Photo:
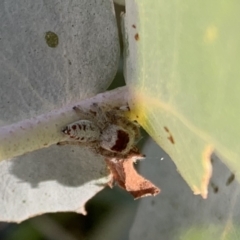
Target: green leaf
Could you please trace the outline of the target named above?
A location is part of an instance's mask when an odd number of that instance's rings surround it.
[[[54,145],[48,148],[41,148],[48,146],[51,140],[56,139],[58,134],[62,136],[60,118],[53,119],[53,113],[57,113],[59,109],[71,107],[82,99],[88,98],[107,89],[117,71],[119,56],[119,43],[117,27],[112,2],[108,0],[68,1],[59,0],[49,1],[8,1],[0,1],[0,61],[1,65],[0,74],[0,139],[5,144],[1,144],[0,156],[20,150],[19,154],[25,154],[13,159],[0,162],[0,221],[20,222],[33,216],[49,212],[57,212],[72,211],[85,214],[84,206],[88,200],[103,188],[108,181],[105,163],[102,158],[85,148],[76,146],[58,146]],[[40,131],[33,137],[40,125],[46,121],[47,122],[45,130]],[[73,116],[71,111],[61,114],[70,120]],[[32,152],[25,150],[29,147],[35,149],[39,150]],[[20,122],[20,128],[10,124]],[[24,147],[19,147],[15,140],[22,143]],[[39,115],[45,116],[45,120],[39,120]],[[33,127],[34,118],[39,122]],[[5,136],[13,135],[17,136],[12,139]],[[38,144],[39,140],[43,140],[43,144]],[[4,149],[3,145],[10,145]],[[26,128],[21,126],[24,122]],[[52,118],[46,113],[50,113]]]
[[[239,122],[240,116],[239,106],[240,98],[240,73],[239,69],[240,53],[240,35],[239,26],[240,22],[239,7],[239,1],[193,1],[189,0],[181,1],[144,0],[140,1],[126,1],[125,29],[126,39],[126,65],[125,74],[132,97],[131,106],[137,116],[138,120],[159,145],[169,154],[176,165],[178,170],[194,192],[203,196],[207,197],[207,187],[211,173],[210,155],[214,150],[235,173],[239,180],[240,174],[240,164],[239,160],[240,152],[239,142],[240,136],[240,126]]]

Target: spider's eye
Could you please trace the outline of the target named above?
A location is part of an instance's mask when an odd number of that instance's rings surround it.
[[[126,149],[127,146],[129,142],[129,135],[128,133],[124,131],[119,129],[117,132],[117,137],[116,141],[114,145],[111,149],[112,151],[121,152]]]

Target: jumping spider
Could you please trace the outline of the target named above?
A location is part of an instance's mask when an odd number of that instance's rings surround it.
[[[59,145],[66,145],[66,144],[86,146],[92,149],[97,153],[105,157],[122,159],[127,157],[130,153],[139,153],[135,145],[136,140],[140,138],[140,134],[139,125],[135,122],[128,120],[124,115],[125,109],[116,109],[105,111],[101,108],[95,103],[91,107],[90,111],[86,112],[80,107],[75,106],[73,108],[79,116],[81,120],[79,120],[66,126],[62,131],[62,132],[70,137],[73,141],[68,141],[60,142]]]

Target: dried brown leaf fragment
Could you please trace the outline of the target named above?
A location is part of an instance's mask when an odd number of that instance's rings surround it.
[[[148,180],[138,174],[134,167],[134,163],[135,163],[137,159],[141,159],[145,157],[136,149],[134,149],[129,153],[128,157],[121,159],[115,159],[117,158],[111,159],[109,157],[106,161],[108,167],[112,175],[112,179],[110,183],[109,181],[109,186],[112,187],[115,182],[121,187],[127,191],[136,199],[147,196],[153,196],[157,195],[160,191],[161,190]]]

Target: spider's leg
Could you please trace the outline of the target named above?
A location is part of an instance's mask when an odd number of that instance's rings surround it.
[[[96,124],[101,128],[99,129],[104,129],[109,123],[107,116],[105,112],[97,103],[93,103],[91,106],[91,111],[95,116],[95,120]]]
[[[104,129],[106,126],[108,122],[108,120],[106,116],[104,111],[103,111],[101,107],[99,107],[97,103],[93,103],[90,107],[90,109],[86,109],[81,107],[82,106],[74,106],[73,108],[78,115],[79,115],[80,119],[84,119],[88,120],[93,121],[98,125],[100,129]]]
[[[97,149],[95,149],[96,152],[102,156],[109,159],[115,158],[122,159],[123,157],[123,155],[115,152],[112,152],[103,148],[99,146]]]
[[[79,117],[79,119],[81,119],[90,120],[90,121],[94,118],[94,114],[86,109],[80,106],[74,106],[73,109]]]
[[[91,150],[96,154],[97,154],[101,153],[98,151],[99,147],[98,146],[98,142],[94,141],[95,142],[87,142],[71,141],[61,141],[63,142],[58,142],[57,145],[62,146],[67,145],[78,146],[82,147],[86,147]]]
[[[98,147],[100,148],[96,149],[96,152],[106,158],[111,159],[122,160],[132,158],[134,158],[134,161],[145,158],[145,155],[141,154],[139,150],[136,146],[133,146],[133,147],[128,153],[124,154],[116,152],[112,152],[104,149],[105,148]]]
[[[73,145],[81,146],[85,146],[89,145],[85,142],[73,141],[60,141],[62,142],[58,142],[57,145],[61,146],[68,145]]]

